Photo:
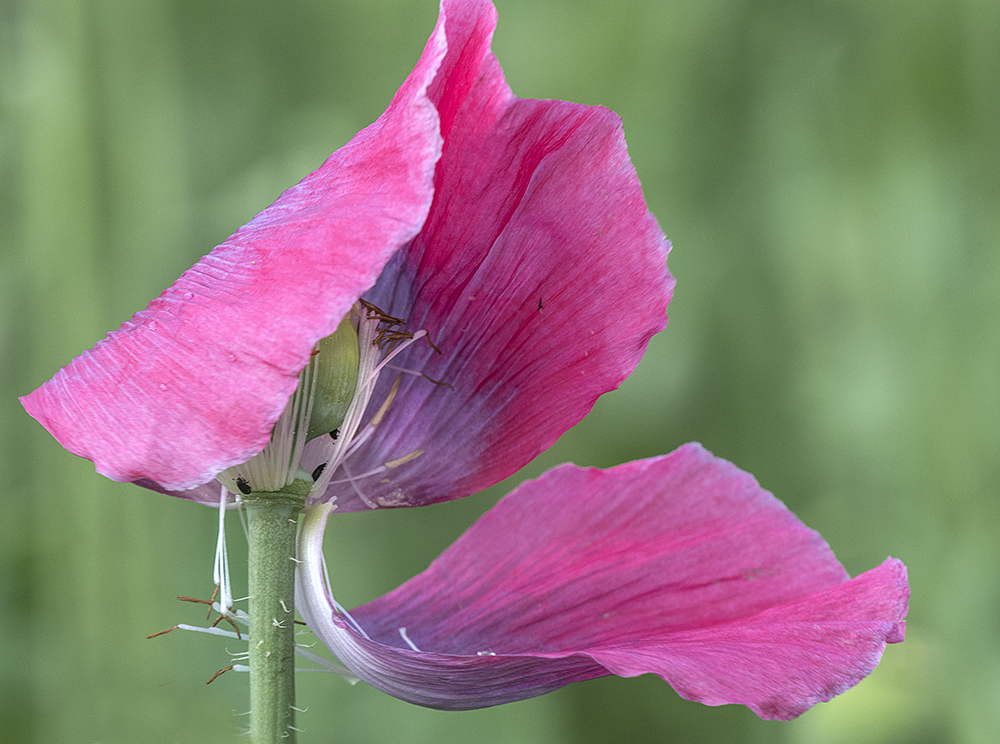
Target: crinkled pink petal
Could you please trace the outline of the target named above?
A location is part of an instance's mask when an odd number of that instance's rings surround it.
[[[333,484],[322,498],[336,498],[339,512],[378,506],[412,506],[462,497],[489,486],[518,470],[586,415],[601,394],[618,386],[637,364],[652,335],[663,329],[674,282],[666,267],[668,244],[646,204],[627,151],[619,118],[607,109],[557,101],[522,100],[513,96],[489,47],[497,16],[490,2],[442,2],[449,51],[429,92],[441,114],[444,150],[435,175],[435,198],[422,232],[395,256],[367,298],[392,315],[406,319],[411,330],[426,329],[442,353],[418,343],[394,361],[395,366],[448,384],[439,386],[418,375],[402,374],[400,390],[371,441],[351,458],[340,480],[377,470],[385,463],[418,451],[421,456],[377,476]],[[396,376],[385,372],[378,401]]]
[[[683,698],[711,705],[734,703],[744,704],[766,719],[789,720],[849,689],[875,669],[887,643],[903,642],[908,594],[905,565],[892,558],[851,580],[814,593],[794,602],[775,607],[738,622],[719,626],[682,631],[632,647],[604,648],[589,654],[611,673],[627,677],[653,672],[666,679]]]
[[[682,696],[709,704],[742,703],[766,718],[788,719],[854,685],[876,666],[886,643],[902,641],[908,596],[905,569],[896,559],[851,580],[823,540],[741,470],[692,444],[663,457],[630,463],[605,471],[563,465],[513,491],[422,573],[393,592],[350,612],[366,639],[333,606],[322,584],[321,528],[303,531],[297,605],[315,632],[354,673],[376,687],[411,702],[446,709],[476,708],[532,697],[572,681],[610,674],[629,676],[653,672],[672,684]],[[399,628],[418,649],[407,647]]]
[[[441,151],[438,113],[426,93],[446,51],[443,26],[439,23],[418,64],[381,117],[187,272],[146,308],[21,401],[27,410],[71,452],[94,461],[97,471],[117,481],[137,481],[161,489],[189,489],[211,480],[223,468],[244,462],[264,447],[317,341],[332,332],[359,296],[371,287],[393,253],[416,234],[424,222],[432,197],[434,168]]]
[[[315,340],[330,332],[360,293],[371,287],[390,254],[409,240],[366,297],[432,335],[444,353],[419,343],[395,360],[395,366],[447,383],[448,387],[408,374],[376,435],[351,457],[323,499],[337,498],[341,511],[379,506],[408,506],[461,497],[497,482],[525,464],[585,415],[600,394],[616,387],[633,369],[652,335],[663,328],[674,281],[665,266],[668,245],[646,206],[615,115],[605,109],[555,101],[524,101],[513,97],[489,48],[497,13],[487,0],[444,1],[437,27],[420,62],[382,118],[186,274],[149,307],[22,402],[70,450],[91,460],[107,476],[211,504],[218,498],[214,474],[259,452],[293,388]],[[427,179],[438,153],[438,122],[445,152],[434,174],[434,203],[419,235],[413,237],[428,207]],[[370,416],[393,380],[392,369],[384,373]],[[385,472],[383,465],[416,454],[403,466]]]

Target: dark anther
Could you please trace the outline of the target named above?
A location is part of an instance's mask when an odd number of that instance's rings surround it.
[[[425,374],[421,373],[421,376],[436,385],[446,387],[454,392],[454,387],[450,383],[436,380]]]
[[[175,625],[164,630],[147,635],[146,638],[149,639],[163,635],[177,629],[180,626]]]
[[[406,326],[405,319],[393,317],[373,304],[362,299],[358,302],[367,312],[368,319],[376,319],[385,327],[379,328],[373,340],[373,345],[379,349],[391,353],[400,342],[413,338],[414,333],[397,329],[396,326]],[[440,354],[440,350],[425,333],[425,338],[433,350]]]
[[[206,684],[210,684],[212,682],[217,678],[224,673],[233,669],[235,665],[230,665],[219,670],[214,674],[213,674],[211,678],[207,680]]]
[[[390,352],[394,349],[397,344],[401,341],[413,338],[413,333],[394,329],[389,327],[378,330],[372,344],[382,350],[388,348]]]
[[[208,605],[209,609],[209,618],[214,606],[214,601],[219,589],[217,584],[211,600],[206,600],[182,596],[177,597],[178,600],[195,603]],[[238,639],[242,639],[239,627],[228,614],[220,614],[218,618],[212,623],[210,627],[215,628],[222,620],[226,620],[233,628],[236,633]]]
[[[403,319],[390,316],[382,310],[373,304],[365,300],[361,299],[359,303],[368,313],[368,318],[378,318],[379,322],[385,323],[390,327],[397,325],[405,325],[405,320]]]
[[[336,428],[330,432],[330,436],[333,441],[336,441],[339,437],[340,433],[339,428]]]
[[[429,335],[425,335],[424,339],[427,343],[436,353],[441,354],[441,350],[432,342]]]
[[[237,477],[236,482],[238,488],[242,494],[247,495],[251,494],[252,489],[248,482],[245,478],[241,477]]]
[[[327,464],[325,462],[320,464],[316,467],[312,473],[312,478],[314,482],[317,481],[323,472]]]

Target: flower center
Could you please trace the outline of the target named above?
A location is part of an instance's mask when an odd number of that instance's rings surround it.
[[[405,320],[390,316],[364,299],[356,303],[335,332],[318,343],[307,366],[300,375],[298,386],[275,425],[269,444],[248,462],[222,471],[217,478],[228,491],[240,497],[256,492],[284,493],[302,499],[324,492],[341,464],[368,439],[387,411],[398,389],[398,377],[379,409],[362,430],[361,422],[382,371],[391,359],[417,340],[428,337],[425,330],[410,332],[403,329]],[[351,480],[380,472],[418,457],[423,452],[419,450],[394,459],[375,471],[354,476]],[[302,465],[308,444],[308,462],[316,464],[308,472]]]

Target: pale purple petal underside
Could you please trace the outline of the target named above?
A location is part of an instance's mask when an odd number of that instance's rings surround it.
[[[409,330],[426,329],[442,354],[420,342],[393,362],[403,370],[399,392],[370,442],[350,459],[341,477],[376,471],[384,463],[420,451],[422,455],[375,477],[333,484],[321,498],[336,498],[338,511],[426,504],[461,497],[490,486],[521,468],[585,415],[601,394],[617,387],[636,366],[652,335],[663,329],[674,282],[665,265],[669,246],[647,206],[627,151],[619,118],[607,109],[557,101],[522,100],[513,96],[489,47],[497,16],[490,2],[446,2],[442,6],[449,51],[429,92],[441,115],[444,150],[435,175],[435,198],[422,232],[394,257],[367,298],[392,315],[407,319]],[[388,369],[374,400],[384,396],[397,374]]]
[[[117,481],[137,481],[158,489],[190,489],[211,480],[223,468],[244,462],[264,447],[317,341],[332,332],[359,296],[372,285],[393,253],[417,233],[425,219],[433,193],[433,172],[441,150],[439,117],[426,92],[445,53],[443,29],[439,24],[419,62],[382,117],[180,277],[152,303],[21,401],[27,410],[70,451],[94,461],[97,471]]]
[[[312,628],[349,668],[371,685],[410,702],[443,709],[477,708],[535,696],[574,681],[605,675],[658,674],[686,698],[710,704],[741,703],[766,718],[788,719],[856,684],[876,666],[887,643],[902,641],[908,597],[905,566],[893,559],[851,580],[823,540],[745,473],[693,444],[671,454],[602,471],[563,465],[518,488],[480,520],[424,572],[391,593],[350,612],[369,637],[364,639],[331,604],[321,581],[322,515],[310,515],[319,526],[303,532],[297,605]],[[399,631],[401,627],[420,652],[408,648]]]

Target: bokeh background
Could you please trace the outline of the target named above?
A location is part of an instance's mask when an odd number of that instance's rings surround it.
[[[606,105],[619,113],[651,208],[675,246],[669,264],[679,281],[670,322],[631,378],[519,478],[566,460],[607,466],[697,440],[750,472],[825,536],[853,575],[896,555],[909,565],[913,593],[906,644],[889,647],[881,667],[857,688],[790,723],[763,722],[739,706],[711,708],[684,701],[656,677],[585,682],[532,701],[467,714],[423,710],[325,674],[299,674],[302,742],[826,742],[993,742],[1000,727],[1000,470],[997,465],[1000,375],[1000,4],[990,0],[499,0],[500,25],[493,45],[516,94]],[[201,256],[379,115],[417,58],[438,14],[434,1],[25,0],[0,4],[0,473],[0,740],[15,742],[236,742],[247,700],[247,677],[233,673],[203,684],[239,644],[184,632],[146,641],[145,634],[204,615],[174,597],[210,594],[215,512],[108,480],[58,446],[15,401],[145,305]],[[336,517],[326,538],[337,595],[348,607],[377,596],[420,570],[506,490],[510,483],[461,502],[423,509]]]

